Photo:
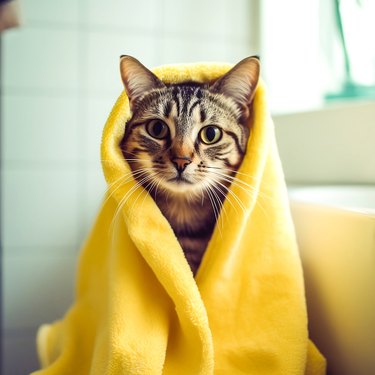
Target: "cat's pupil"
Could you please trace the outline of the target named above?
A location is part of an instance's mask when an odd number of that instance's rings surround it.
[[[206,137],[209,142],[211,142],[215,139],[216,135],[216,129],[212,127],[208,127],[206,130]]]
[[[153,127],[153,131],[155,135],[156,136],[160,136],[163,130],[163,128],[164,128],[162,123],[160,122],[156,122]]]

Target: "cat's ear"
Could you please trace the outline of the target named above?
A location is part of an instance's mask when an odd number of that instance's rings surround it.
[[[126,92],[131,104],[147,92],[153,89],[161,88],[165,87],[164,83],[159,79],[148,69],[143,65],[136,59],[130,56],[124,55],[120,57],[120,69],[122,80],[124,84]]]
[[[231,98],[242,108],[247,107],[251,102],[254,96],[256,88],[258,83],[260,71],[260,65],[259,58],[254,56],[243,59],[224,75],[214,82],[211,88],[212,91],[223,94]]]

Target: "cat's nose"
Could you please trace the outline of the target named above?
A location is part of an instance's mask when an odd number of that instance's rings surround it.
[[[190,158],[186,157],[175,157],[171,159],[171,160],[178,172],[181,174],[185,169],[192,161]]]

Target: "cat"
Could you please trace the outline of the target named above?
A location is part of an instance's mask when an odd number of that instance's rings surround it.
[[[250,131],[252,101],[259,79],[260,65],[258,57],[249,57],[241,61],[225,74],[214,81],[205,83],[189,82],[170,84],[164,83],[136,59],[130,56],[121,56],[120,65],[121,76],[130,104],[131,116],[126,125],[125,133],[120,145],[124,158],[130,165],[134,178],[146,189],[170,224],[183,250],[188,263],[195,276],[214,229],[221,207],[245,154]]]

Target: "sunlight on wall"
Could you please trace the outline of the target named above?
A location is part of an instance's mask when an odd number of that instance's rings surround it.
[[[375,14],[375,1],[370,0],[355,1],[357,0],[342,0],[340,3],[340,10],[343,21],[344,34],[348,51],[351,68],[351,77],[354,82],[364,85],[375,85],[375,51],[373,38],[375,37],[375,24],[374,20]]]
[[[261,8],[261,53],[263,65],[263,75],[268,85],[272,113],[289,113],[317,109],[325,105],[327,99],[334,100],[369,98],[375,98],[375,74],[375,47],[372,39],[375,34],[375,2],[370,0],[342,0],[337,4],[333,1],[320,0],[305,2],[290,0],[279,2],[265,0],[260,2]],[[340,32],[340,21],[343,28],[343,41]],[[347,61],[344,46],[345,42],[348,54]],[[365,91],[361,85],[370,88]]]
[[[299,111],[320,105],[322,101],[322,90],[319,78],[320,63],[319,58],[319,3],[315,1],[303,2],[296,0],[288,0],[281,2],[277,2],[270,0],[261,1],[262,22],[261,27],[261,53],[264,70],[264,77],[268,85],[272,113]]]

